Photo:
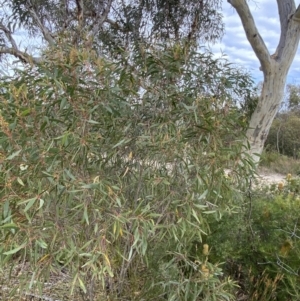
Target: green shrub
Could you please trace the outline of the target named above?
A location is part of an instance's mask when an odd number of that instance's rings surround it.
[[[239,202],[241,194],[225,176],[224,171],[228,161],[238,162],[241,157],[241,140],[244,124],[236,111],[224,112],[222,104],[230,99],[233,92],[219,85],[218,78],[228,76],[231,81],[241,81],[239,74],[204,54],[194,54],[187,59],[184,49],[179,45],[161,50],[148,49],[132,67],[124,53],[124,60],[114,63],[98,58],[91,52],[66,47],[45,54],[45,63],[35,68],[18,71],[16,77],[6,79],[1,83],[0,106],[1,177],[0,266],[3,272],[10,266],[15,285],[11,287],[11,295],[17,294],[17,289],[31,291],[36,288],[44,293],[46,283],[56,275],[68,274],[66,285],[67,293],[77,297],[81,292],[86,300],[102,300],[106,294],[115,300],[219,300],[234,300],[234,283],[223,276],[218,262],[195,252],[194,244],[201,245],[204,237],[210,232],[209,216],[219,219]],[[236,166],[235,174],[242,188],[251,169],[246,160],[241,168]],[[223,137],[232,136],[231,147],[224,145]],[[22,270],[21,276],[15,273],[20,266]]]
[[[239,282],[240,288],[240,294],[247,296],[247,300],[296,300],[300,297],[299,280],[300,248],[300,229],[298,223],[298,214],[300,206],[300,199],[277,190],[276,194],[263,197],[261,194],[254,195],[248,199],[248,203],[244,204],[244,214],[227,215],[217,224],[210,226],[214,230],[214,234],[208,237],[208,243],[214,246],[211,252],[212,261],[222,260],[227,257],[226,270],[226,275],[232,277]]]
[[[278,152],[274,151],[268,151],[264,150],[262,154],[260,160],[260,166],[264,166],[269,168],[274,165],[277,165],[278,161],[279,160],[281,156]]]

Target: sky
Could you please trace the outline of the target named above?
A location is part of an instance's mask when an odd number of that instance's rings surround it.
[[[217,57],[225,54],[229,61],[243,67],[243,68],[249,72],[257,83],[263,80],[262,72],[259,70],[260,64],[247,39],[239,17],[238,15],[231,5],[225,0],[223,0],[223,11],[225,26],[225,34],[221,42],[210,47],[212,51]],[[274,0],[251,0],[248,3],[260,34],[264,40],[266,45],[269,50],[270,54],[274,53],[278,45],[280,34],[280,24],[276,1]],[[294,84],[300,84],[300,46],[290,69],[287,82]],[[299,1],[295,1],[297,6]]]

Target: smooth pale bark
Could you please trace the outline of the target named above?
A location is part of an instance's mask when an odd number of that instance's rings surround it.
[[[258,163],[261,154],[272,123],[278,111],[278,109],[283,98],[287,75],[290,67],[296,54],[298,47],[300,35],[300,6],[296,9],[294,0],[277,0],[277,3],[281,27],[280,40],[275,53],[271,56],[257,29],[252,15],[246,0],[227,0],[235,9],[239,15],[241,20],[248,40],[261,64],[260,70],[263,72],[264,78],[262,90],[256,109],[252,115],[246,135],[246,143],[250,145],[249,153],[254,162]]]

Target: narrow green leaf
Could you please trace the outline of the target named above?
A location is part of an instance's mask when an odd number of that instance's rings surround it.
[[[43,249],[46,249],[48,245],[47,244],[46,242],[41,239],[37,240],[36,239],[37,244]]]
[[[21,178],[20,179],[18,176],[17,181],[20,185],[25,186]]]
[[[217,212],[214,210],[210,210],[212,211],[205,211],[202,213],[207,214],[212,214]]]
[[[88,123],[95,124],[101,124],[99,122],[92,120],[88,120]]]
[[[85,206],[84,209],[84,214],[83,215],[85,220],[87,224],[88,225],[89,225],[89,221],[87,209],[87,206]]]
[[[125,144],[131,141],[131,139],[123,139],[120,141],[112,147],[113,149],[123,144]]]
[[[80,287],[83,291],[85,294],[87,292],[86,288],[83,282],[79,276],[78,275],[78,279]]]
[[[0,229],[19,229],[19,228],[16,224],[12,223],[10,223],[0,226]]]
[[[90,184],[86,184],[81,186],[81,188],[90,189],[94,189],[99,187],[99,184],[97,183],[92,183]]]
[[[38,198],[34,198],[30,200],[27,204],[24,210],[24,212],[27,212],[34,204],[37,199]]]
[[[22,245],[17,247],[17,248],[11,250],[3,253],[5,255],[11,255],[16,253],[22,249],[27,245],[25,243],[23,244]]]
[[[27,199],[19,202],[18,205],[25,204],[32,201],[33,199],[34,201],[38,198],[36,197],[28,199]]]
[[[29,107],[28,109],[26,109],[23,111],[22,111],[20,115],[22,116],[26,116],[30,114],[31,110]]]
[[[39,199],[40,203],[38,210],[41,209],[44,204],[44,200],[43,199]]]
[[[17,156],[19,155],[22,150],[19,150],[13,153],[9,156],[5,159],[7,160],[11,160]]]

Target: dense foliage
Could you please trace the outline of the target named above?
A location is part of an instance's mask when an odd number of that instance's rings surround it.
[[[97,0],[85,1],[72,0],[68,1],[59,1],[56,3],[50,0],[5,0],[1,2],[11,9],[4,11],[4,16],[9,18],[11,25],[17,26],[21,24],[27,30],[32,34],[41,33],[41,25],[45,27],[53,34],[68,32],[72,32],[74,39],[76,33],[80,35],[79,29],[83,32],[92,32],[98,38],[105,40],[109,35],[111,42],[121,42],[120,46],[126,42],[138,39],[147,39],[151,36],[157,39],[177,39],[188,38],[192,40],[199,38],[203,40],[213,40],[219,37],[223,30],[222,16],[218,9],[220,9],[221,1],[217,0],[210,1],[206,0],[172,1],[168,0],[158,1],[149,0],[137,2],[131,1],[101,1]],[[84,37],[79,36],[77,42]],[[115,39],[111,38],[115,35]]]
[[[237,214],[225,215],[223,219],[214,225],[210,224],[214,230],[214,234],[208,237],[208,244],[214,243],[218,246],[211,250],[210,256],[213,261],[227,259],[224,272],[233,275],[238,282],[240,287],[239,295],[242,301],[246,296],[247,300],[298,300],[300,295],[299,284],[299,266],[300,234],[298,213],[300,204],[299,202],[300,182],[298,178],[294,178],[288,175],[286,186],[282,183],[261,190],[257,187],[248,196],[248,203],[244,203],[243,209]]]
[[[129,65],[126,57],[115,64],[98,57],[96,53],[70,46],[45,53],[45,64],[19,71],[15,77],[4,79],[1,84],[1,228],[1,269],[12,268],[12,277],[16,277],[16,271],[20,265],[23,271],[18,277],[18,287],[42,289],[52,276],[67,273],[70,280],[71,294],[76,295],[79,288],[88,301],[106,294],[124,300],[166,300],[234,300],[234,286],[230,278],[223,277],[219,262],[209,260],[208,252],[202,252],[203,240],[211,231],[207,216],[217,220],[237,206],[243,195],[224,174],[224,168],[230,164],[241,189],[246,182],[249,165],[246,157],[242,158],[242,133],[246,123],[238,111],[226,108],[234,94],[237,98],[239,83],[249,79],[225,62],[213,60],[209,54],[194,53],[187,57],[184,46],[177,44],[171,47],[145,49],[135,66]],[[219,84],[227,77],[226,85]],[[243,166],[237,163],[243,159]]]

